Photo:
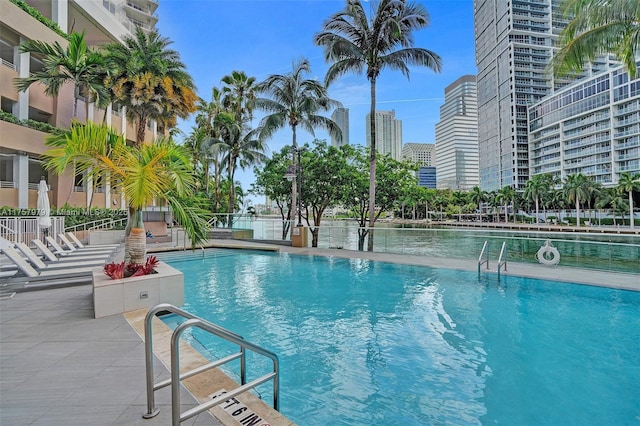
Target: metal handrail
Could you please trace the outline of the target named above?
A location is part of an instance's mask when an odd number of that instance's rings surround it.
[[[486,268],[488,271],[489,267],[489,263],[488,250],[487,251],[487,255],[485,260],[481,260],[484,254],[488,244],[488,241],[485,241],[479,257],[478,260],[478,276],[480,276],[481,270],[481,265],[486,263]]]
[[[504,265],[504,270],[506,273],[507,269],[507,249],[506,242],[503,242],[500,253],[498,261],[498,265],[497,269],[498,279],[500,279],[500,272],[503,265]],[[502,259],[504,254],[504,262]]]
[[[144,325],[145,337],[146,385],[147,397],[147,411],[142,418],[153,418],[160,412],[155,406],[154,392],[159,389],[171,385],[172,393],[172,425],[177,426],[182,422],[227,400],[251,389],[273,378],[273,403],[274,409],[279,410],[279,362],[276,354],[252,343],[248,342],[241,336],[198,317],[173,305],[167,304],[159,304],[147,312]],[[241,386],[225,394],[225,398],[209,401],[189,410],[184,413],[180,413],[180,380],[187,378],[240,358],[240,372]],[[182,333],[189,327],[197,327],[239,346],[241,351],[218,360],[180,374],[179,357],[179,340]],[[188,319],[173,330],[171,340],[171,379],[154,384],[153,365],[152,320],[159,311],[167,311]],[[271,359],[273,363],[273,371],[246,384],[246,349]]]

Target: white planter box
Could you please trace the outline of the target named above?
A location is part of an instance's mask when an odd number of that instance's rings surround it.
[[[89,245],[116,244],[121,244],[124,240],[125,234],[125,230],[93,230],[89,232]]]
[[[102,269],[96,269],[93,274],[93,293],[95,318],[122,313],[142,308],[150,308],[162,303],[169,303],[181,307],[184,303],[184,278],[182,272],[160,261],[156,270],[157,274],[114,280],[105,275]]]

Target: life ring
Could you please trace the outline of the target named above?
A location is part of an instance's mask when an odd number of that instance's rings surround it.
[[[537,260],[542,264],[547,265],[557,265],[560,260],[560,256],[559,252],[556,248],[552,246],[550,241],[548,239],[543,246],[539,249],[536,255]]]

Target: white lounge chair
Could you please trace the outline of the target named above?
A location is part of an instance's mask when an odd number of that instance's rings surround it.
[[[120,244],[103,244],[97,245],[85,246],[80,240],[74,233],[69,231],[65,234],[69,237],[69,240],[73,243],[79,248],[85,248],[89,249],[96,248],[107,248],[111,247],[115,248],[120,246]]]
[[[93,259],[91,260],[87,258],[75,256],[68,259],[73,261],[57,261],[50,263],[46,263],[41,260],[36,253],[34,253],[25,243],[17,243],[15,248],[22,252],[27,259],[34,267],[36,269],[41,271],[45,269],[71,268],[101,266],[105,264],[107,258],[97,259]]]
[[[98,260],[104,260],[108,259],[111,253],[85,253],[87,254],[78,253],[72,256],[66,256],[66,253],[60,255],[63,257],[57,257],[43,242],[38,239],[34,239],[32,242],[44,257],[51,262],[65,262],[70,261],[75,262],[81,259],[89,261]]]
[[[82,253],[84,254],[91,253],[97,254],[102,253],[110,253],[114,251],[114,248],[90,249],[90,248],[79,250],[81,249],[67,250],[60,246],[55,239],[50,236],[46,236],[47,241],[53,248],[53,253],[60,255],[72,255]]]
[[[47,270],[39,271],[35,269],[26,261],[22,257],[13,247],[6,247],[1,250],[3,254],[13,262],[16,266],[26,277],[13,277],[8,280],[13,280],[17,278],[22,282],[27,282],[51,279],[72,278],[80,276],[85,276],[90,277],[95,267],[70,268],[66,268],[55,270]]]

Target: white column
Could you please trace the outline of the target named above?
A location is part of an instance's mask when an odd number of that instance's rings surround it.
[[[105,179],[105,208],[110,209],[112,208],[111,201],[111,189],[110,176],[106,174]]]
[[[29,77],[30,73],[30,53],[20,53],[18,45],[14,49],[14,64],[15,64],[20,78]],[[20,119],[28,119],[29,103],[29,88],[25,92],[18,92],[18,101],[16,105],[16,109],[12,112]],[[20,45],[27,39],[20,38]]]
[[[28,176],[28,156],[23,151],[14,157],[13,171],[14,175],[13,179],[17,186],[18,192],[18,208],[28,208],[29,197],[28,196],[28,185],[29,181]]]
[[[92,176],[88,175],[87,174],[86,185],[86,207],[90,207],[92,199],[93,193],[93,180]],[[91,168],[86,172],[89,174],[91,173]]]
[[[68,0],[52,0],[51,8],[52,18],[53,21],[56,22],[63,32],[68,33],[69,30],[68,25]]]

